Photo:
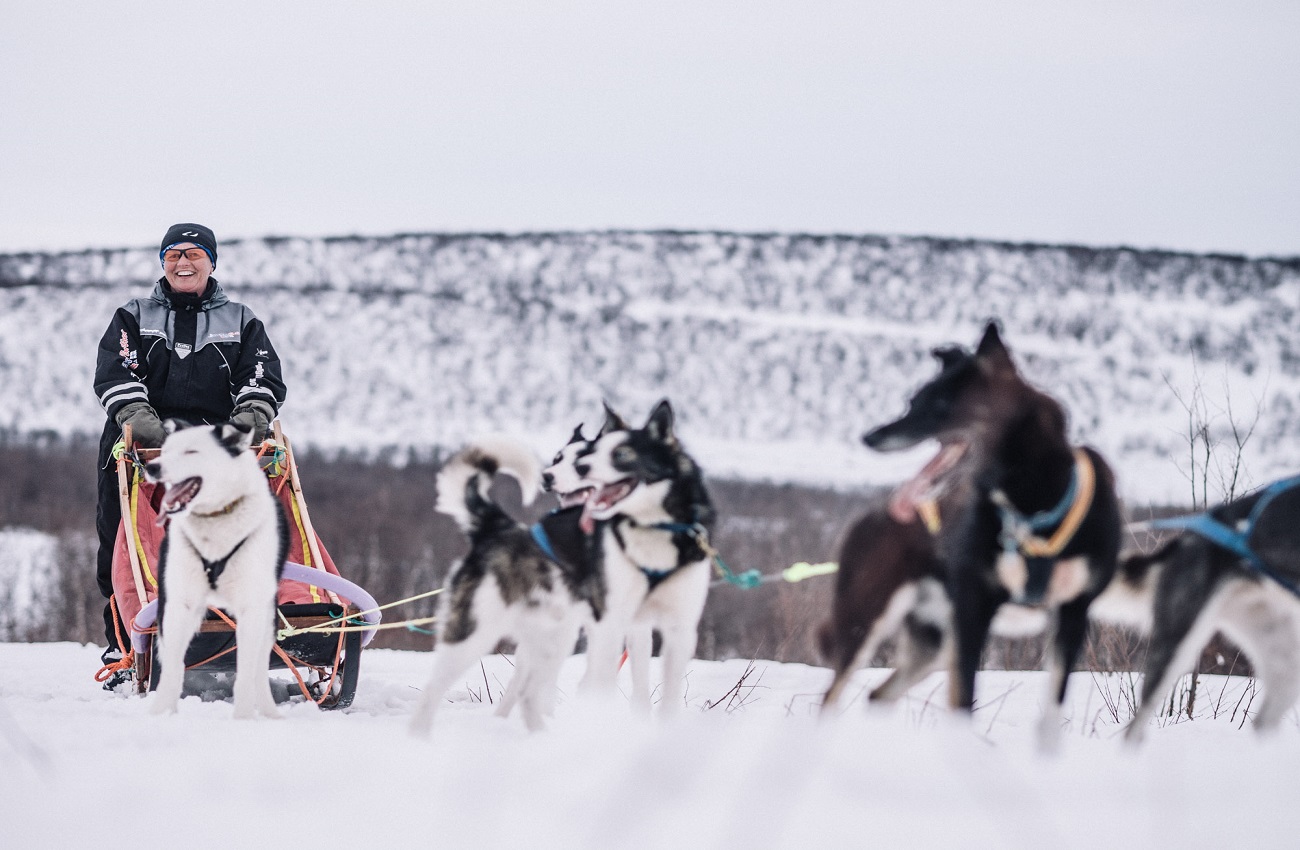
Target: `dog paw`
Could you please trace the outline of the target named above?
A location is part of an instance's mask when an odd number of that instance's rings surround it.
[[[155,698],[149,708],[149,713],[154,716],[160,716],[173,715],[177,713],[177,702],[159,698]]]

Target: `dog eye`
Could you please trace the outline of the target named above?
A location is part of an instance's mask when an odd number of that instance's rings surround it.
[[[612,454],[613,461],[624,463],[629,463],[636,459],[636,451],[627,445],[618,447]]]

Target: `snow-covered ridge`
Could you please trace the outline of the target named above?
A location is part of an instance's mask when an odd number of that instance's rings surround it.
[[[1077,437],[1097,444],[1115,462],[1125,494],[1138,500],[1187,501],[1188,403],[1202,393],[1205,419],[1217,433],[1259,419],[1245,451],[1245,468],[1255,484],[1300,467],[1300,350],[1294,331],[1300,300],[1300,258],[1260,259],[1147,251],[876,236],[654,232],[581,232],[530,234],[431,234],[323,239],[273,238],[222,243],[217,276],[232,296],[247,303],[266,321],[284,362],[291,395],[283,417],[296,440],[327,448],[387,446],[448,449],[480,431],[515,431],[548,456],[579,420],[597,424],[603,397],[636,419],[663,395],[673,399],[686,442],[710,473],[849,486],[897,481],[918,459],[874,456],[857,443],[860,432],[902,411],[907,394],[933,370],[928,349],[943,342],[973,343],[986,317],[998,317],[1028,376],[1068,404]],[[159,272],[154,248],[0,256],[0,379],[19,402],[0,410],[0,427],[11,432],[98,432],[103,419],[90,389],[95,347],[114,306],[146,292]]]

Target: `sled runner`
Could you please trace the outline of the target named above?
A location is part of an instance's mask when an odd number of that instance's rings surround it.
[[[283,507],[289,530],[290,548],[278,591],[277,639],[271,656],[271,669],[290,670],[302,695],[324,709],[344,708],[352,703],[358,679],[361,649],[372,640],[381,617],[375,600],[363,589],[342,577],[313,529],[290,446],[276,422],[273,438],[255,448],[271,489]],[[157,629],[158,553],[165,532],[159,521],[164,486],[147,481],[142,466],[157,456],[159,449],[138,449],[116,452],[122,515],[113,557],[113,603],[129,634],[119,636],[119,644],[129,648],[136,692],[142,694],[157,687],[159,670],[156,655]],[[186,669],[219,673],[235,671],[235,632],[233,619],[223,611],[212,609],[191,642],[185,657]],[[132,446],[129,425],[121,446]]]

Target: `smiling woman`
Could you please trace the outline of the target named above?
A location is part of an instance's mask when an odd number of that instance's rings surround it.
[[[260,444],[285,397],[279,359],[262,323],[248,307],[230,300],[212,275],[218,260],[217,241],[211,228],[193,223],[178,223],[167,230],[158,251],[163,273],[149,298],[132,300],[118,309],[100,342],[95,377],[95,391],[108,418],[100,439],[97,526],[99,538],[97,577],[102,595],[112,597],[112,565],[121,512],[113,453],[125,426],[130,423],[135,444],[145,447],[160,446],[165,436],[161,420],[174,419],[186,424],[213,424],[228,421],[252,432],[252,441]],[[107,646],[105,664],[121,659],[112,601],[104,611]]]

